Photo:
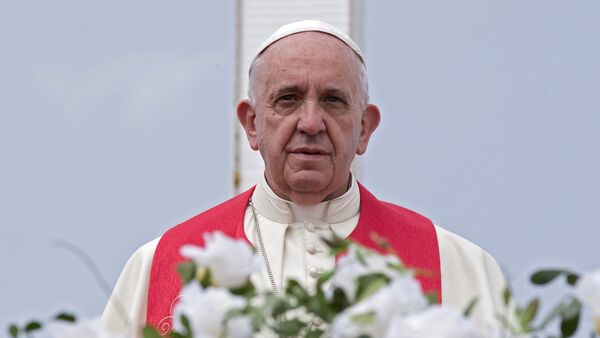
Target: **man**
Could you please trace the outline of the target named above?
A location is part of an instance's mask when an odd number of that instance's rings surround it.
[[[316,21],[302,21],[281,27],[260,48],[250,70],[249,98],[238,103],[237,115],[245,131],[251,148],[260,152],[265,164],[265,175],[254,188],[169,230],[162,237],[143,246],[130,259],[121,276],[104,314],[104,321],[112,330],[123,331],[126,323],[140,325],[147,321],[163,329],[170,329],[171,309],[181,285],[174,269],[177,262],[182,261],[177,249],[184,243],[202,244],[202,234],[218,230],[236,238],[247,239],[262,255],[265,265],[261,275],[251,276],[258,289],[280,291],[288,278],[294,278],[312,290],[320,273],[335,266],[334,258],[328,255],[320,238],[334,234],[355,240],[369,247],[376,247],[370,236],[373,232],[387,238],[407,265],[434,271],[434,277],[420,279],[423,289],[438,292],[442,302],[464,308],[474,299],[479,298],[473,316],[481,323],[493,320],[502,307],[501,294],[505,284],[502,274],[491,256],[473,244],[460,237],[432,224],[428,219],[404,208],[378,200],[355,180],[349,169],[355,155],[365,154],[370,137],[380,122],[380,110],[368,101],[366,69],[361,51],[349,37],[330,25]]]

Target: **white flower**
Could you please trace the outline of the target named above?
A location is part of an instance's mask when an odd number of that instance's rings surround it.
[[[392,279],[408,274],[399,271],[390,267],[390,265],[399,265],[401,263],[396,256],[388,255],[381,255],[373,252],[360,249],[355,245],[351,245],[348,250],[348,254],[340,258],[337,265],[333,278],[337,288],[341,288],[351,302],[355,299],[357,286],[356,282],[359,276],[374,273],[381,273]],[[358,258],[360,254],[362,260]],[[330,294],[332,290],[326,293]]]
[[[392,320],[384,338],[475,338],[482,337],[478,331],[476,325],[469,319],[463,316],[457,309],[438,305],[433,305],[424,311],[404,317],[397,317]]]
[[[74,323],[63,321],[52,321],[47,324],[46,331],[51,338],[115,338],[126,337],[111,334],[101,323],[100,317],[96,318],[79,320]]]
[[[373,337],[382,337],[387,331],[391,318],[406,315],[424,309],[427,305],[427,301],[422,292],[420,284],[411,276],[405,275],[395,279],[388,285],[382,288],[370,297],[350,307],[336,317],[333,322],[331,328],[331,333],[333,338],[349,338],[358,337],[362,335],[369,335]]]
[[[248,320],[244,319],[245,317],[225,323],[227,313],[231,310],[244,308],[245,304],[244,298],[231,294],[227,289],[221,288],[212,288],[202,289],[198,283],[194,282],[186,285],[181,292],[181,297],[179,303],[175,306],[174,313],[174,324],[175,330],[180,332],[184,331],[184,327],[181,321],[181,315],[185,315],[189,321],[194,338],[217,338],[221,337],[236,338],[248,338],[252,336],[252,328]]]
[[[227,326],[228,337],[233,338],[251,338],[254,333],[254,329],[251,322],[251,318],[248,316],[237,316],[228,321]]]
[[[256,271],[260,270],[262,262],[259,256],[255,255],[249,245],[240,240],[236,240],[226,236],[220,232],[213,232],[204,235],[205,244],[204,248],[198,246],[188,245],[181,246],[181,255],[186,258],[192,259],[198,266],[205,267],[210,270],[213,281],[219,286],[230,288],[235,288],[243,286],[248,279],[250,274]]]
[[[580,277],[575,287],[575,292],[578,299],[589,308],[595,318],[600,318],[600,270],[597,270],[590,273],[584,275]]]

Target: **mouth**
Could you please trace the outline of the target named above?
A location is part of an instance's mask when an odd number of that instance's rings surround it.
[[[313,157],[324,156],[329,154],[328,152],[320,148],[304,147],[300,147],[302,148],[296,148],[289,152],[292,154],[304,156]]]

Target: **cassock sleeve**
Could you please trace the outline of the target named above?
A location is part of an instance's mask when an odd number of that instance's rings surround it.
[[[465,239],[436,225],[438,241],[440,248],[441,273],[442,277],[442,302],[456,307],[460,310],[464,310],[474,298],[478,300],[471,315],[483,330],[491,324],[498,323],[498,315],[506,315],[507,310],[503,302],[503,292],[507,284],[502,272],[498,265],[492,256],[476,245]]]
[[[109,299],[102,316],[102,322],[108,330],[116,334],[123,334],[131,336],[137,336],[136,334],[145,323],[146,319],[148,288],[152,261],[159,239],[155,239],[139,248],[130,258],[126,264],[121,274]]]

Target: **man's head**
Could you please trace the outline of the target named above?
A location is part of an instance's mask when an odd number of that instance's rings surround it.
[[[264,161],[267,182],[278,196],[302,205],[310,205],[342,195],[348,188],[350,166],[355,154],[363,154],[366,150],[370,136],[379,123],[379,111],[377,107],[368,103],[366,76],[362,60],[355,51],[339,38],[323,32],[303,31],[282,38],[267,46],[252,64],[250,79],[250,100],[242,100],[237,107],[238,117],[245,130],[252,149],[259,150]]]

